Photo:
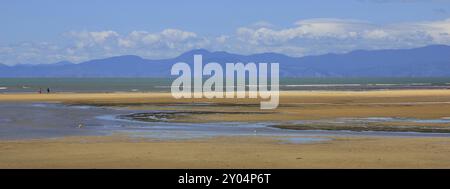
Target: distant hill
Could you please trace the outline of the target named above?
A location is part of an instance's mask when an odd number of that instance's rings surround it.
[[[343,54],[329,54],[313,56],[297,57],[292,57],[276,53],[265,53],[249,55],[243,55],[233,54],[221,51],[217,52],[212,52],[201,49],[194,50],[184,53],[177,57],[169,59],[155,60],[151,60],[131,55],[121,56],[92,60],[77,64],[65,61],[53,64],[37,65],[22,65],[10,66],[0,65],[0,77],[165,77],[170,76],[170,71],[172,64],[179,62],[185,62],[189,64],[193,64],[193,54],[203,54],[203,63],[216,62],[223,64],[229,62],[241,62],[245,63],[252,62],[276,62],[280,63],[280,76],[283,77],[450,77],[450,46],[442,45],[433,45],[424,47],[411,49],[385,50],[358,50]]]

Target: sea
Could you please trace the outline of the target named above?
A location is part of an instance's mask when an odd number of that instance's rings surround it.
[[[53,92],[169,92],[174,78],[0,78],[0,93],[34,93],[40,90],[45,91],[48,87]],[[283,91],[296,90],[348,90],[352,91],[369,90],[407,89],[450,89],[450,76],[443,78],[280,78],[279,88]]]

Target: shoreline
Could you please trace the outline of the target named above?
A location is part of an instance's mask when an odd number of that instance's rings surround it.
[[[142,100],[141,103],[155,103],[159,102],[198,103],[203,102],[207,103],[256,104],[262,99],[256,98],[257,99],[246,98],[240,99],[234,98],[230,99],[226,98],[215,98],[211,99],[205,98],[200,98],[178,99],[173,98],[170,92],[85,92],[59,92],[57,93],[44,94],[32,93],[0,93],[0,102],[5,102],[9,101],[14,102],[28,101],[53,102],[71,103],[79,101],[81,103],[88,103],[86,102],[101,104],[109,101],[113,103],[119,100],[129,100],[130,103],[139,103],[138,100]],[[446,97],[445,102],[450,102],[450,89],[397,89],[393,90],[358,91],[335,91],[331,90],[295,91],[280,91],[280,106],[284,103],[292,104],[293,103],[321,103],[317,101],[324,100],[325,102],[334,100],[325,98],[337,98],[336,100],[340,100],[340,98],[354,98],[354,100],[361,100],[361,98],[370,98],[382,101],[385,97],[395,98],[401,102],[411,100],[409,99],[402,100],[398,98],[419,97]],[[423,99],[422,103],[430,101]],[[312,98],[317,98],[317,100],[310,99]],[[97,102],[94,100],[100,100]]]
[[[158,121],[153,118],[169,118],[166,122],[186,123],[233,122],[277,122],[279,128],[304,130],[321,128],[325,130],[341,129],[362,130],[399,130],[403,131],[407,128],[417,131],[422,131],[432,132],[442,130],[450,130],[450,121],[440,123],[439,121],[450,116],[448,109],[450,109],[450,90],[387,90],[383,91],[360,91],[356,92],[342,91],[281,91],[280,96],[280,104],[278,108],[273,110],[259,110],[259,99],[208,99],[204,98],[194,99],[174,99],[170,93],[158,92],[144,93],[140,92],[118,93],[64,93],[42,94],[0,94],[0,102],[37,102],[60,103],[70,106],[88,106],[118,108],[140,111],[139,119],[146,121]],[[303,120],[331,120],[341,118],[399,118],[418,119],[419,121],[407,124],[395,120],[378,125],[358,123],[358,127],[339,127],[317,124],[307,127],[308,125],[299,125],[285,122]],[[420,122],[420,120],[437,120],[434,122]]]

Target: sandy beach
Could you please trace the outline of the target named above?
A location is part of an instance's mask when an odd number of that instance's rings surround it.
[[[38,139],[0,140],[0,168],[450,168],[450,137],[328,137],[332,140],[303,144],[285,143],[275,137],[248,136],[234,137],[218,137],[182,140],[156,140],[132,137],[125,135],[114,135],[110,136],[74,136]],[[346,117],[356,118],[375,117],[384,117],[435,120],[450,117],[450,90],[387,90],[383,91],[344,92],[332,91],[296,91],[282,92],[280,98],[281,104],[277,110],[259,110],[259,100],[213,99],[188,99],[174,100],[169,93],[68,93],[46,94],[0,94],[0,103],[23,102],[39,102],[62,103],[68,105],[90,105],[102,107],[118,107],[133,110],[180,110],[194,112],[215,112],[210,114],[200,113],[176,117],[171,121],[177,123],[199,123],[231,121],[260,122],[264,121],[281,122],[300,120],[324,120]],[[450,126],[449,122],[408,122],[411,126],[420,127],[446,128]],[[383,122],[384,127],[406,126],[401,122],[395,120]]]
[[[329,142],[310,144],[283,144],[272,138],[241,137],[175,141],[147,141],[143,139],[132,139],[122,136],[114,136],[110,137],[71,137],[56,139],[36,140],[4,141],[0,142],[0,168],[7,168],[450,168],[450,138],[340,138]]]

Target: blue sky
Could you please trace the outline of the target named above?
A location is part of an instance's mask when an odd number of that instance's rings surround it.
[[[248,54],[272,51],[295,56],[301,56],[328,53],[340,53],[360,49],[408,48],[434,44],[450,44],[450,0],[315,0],[305,1],[293,0],[275,1],[249,0],[245,1],[229,0],[208,1],[203,0],[125,1],[87,0],[69,1],[45,0],[35,1],[13,0],[1,0],[0,5],[0,63],[11,65],[21,63],[51,63],[63,60],[80,62],[91,59],[128,54],[134,54],[153,59],[172,57],[194,48],[203,48],[214,51],[221,50],[244,54]]]

